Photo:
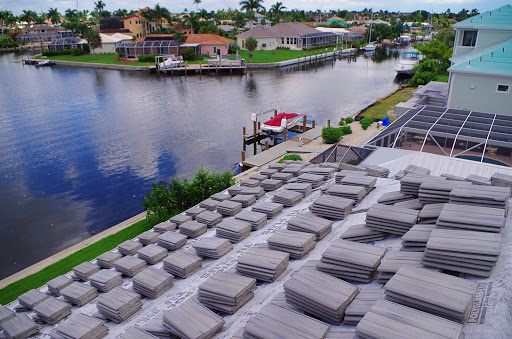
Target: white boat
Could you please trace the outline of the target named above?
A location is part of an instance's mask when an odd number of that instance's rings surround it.
[[[183,60],[182,56],[180,56],[170,55],[170,56],[166,58],[164,56],[164,61],[160,63],[159,64],[159,69],[164,69],[180,67],[183,62]]]
[[[428,34],[424,36],[423,41],[432,41],[432,35]]]
[[[261,126],[261,130],[270,133],[281,133],[285,128],[289,129],[297,125],[304,115],[296,113],[279,113],[273,118],[265,122]]]
[[[376,47],[375,42],[371,42],[371,37],[373,18],[373,12],[372,10],[370,25],[369,29],[369,33],[368,44],[364,47],[364,51],[375,51]]]
[[[409,35],[405,34],[399,36],[401,37],[399,38],[400,42],[405,43],[410,43],[411,41],[411,37]]]
[[[411,75],[415,74],[413,70],[414,66],[418,65],[421,58],[420,57],[419,53],[414,51],[410,51],[408,52],[404,52],[401,57],[399,61],[395,67],[395,71],[399,74]]]
[[[43,67],[55,65],[55,62],[54,62],[50,60],[46,57],[42,57],[44,58],[36,62],[36,67]]]

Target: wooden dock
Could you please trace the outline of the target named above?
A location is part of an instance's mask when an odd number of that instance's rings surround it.
[[[183,66],[163,69],[156,69],[158,73],[163,74],[180,76],[195,75],[200,74],[198,75],[223,74],[245,74],[246,70],[246,66],[231,66],[211,67],[207,65],[199,64],[193,64],[189,65],[185,64]]]

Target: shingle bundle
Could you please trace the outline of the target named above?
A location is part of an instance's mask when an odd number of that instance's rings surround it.
[[[221,311],[225,313],[232,314],[236,313],[241,307],[251,299],[255,295],[251,292],[255,287],[256,279],[246,277],[230,273],[222,272],[217,272],[201,284],[198,289],[198,299],[202,304],[211,309]]]
[[[149,298],[153,299],[157,298],[170,289],[173,285],[174,278],[173,275],[153,267],[149,267],[144,270],[133,277],[133,289],[138,293]]]
[[[249,179],[257,180],[261,182],[262,181],[269,178],[267,177],[269,176],[260,174],[256,174],[251,176],[250,175]]]
[[[419,197],[420,201],[426,204],[443,203],[448,203],[451,190],[458,187],[471,187],[473,184],[466,182],[453,181],[445,180],[441,180],[439,181],[429,181],[423,182],[420,186],[419,193]]]
[[[243,208],[253,205],[256,201],[256,196],[252,195],[248,195],[238,194],[231,199],[232,202],[238,202],[242,204]]]
[[[96,264],[100,267],[105,269],[109,269],[113,267],[114,263],[118,260],[122,258],[122,256],[120,253],[116,253],[109,251],[102,254],[96,258]]]
[[[386,300],[391,301],[461,323],[464,323],[471,309],[476,293],[478,287],[478,283],[446,274],[422,268],[411,267],[406,265],[399,268],[395,275],[386,283],[385,288]]]
[[[146,246],[150,244],[155,244],[160,233],[156,232],[148,231],[142,233],[137,237],[140,243],[144,245],[142,246]]]
[[[311,167],[308,171],[309,174],[322,176],[324,181],[328,180],[328,179],[332,178],[335,171],[335,169],[333,168]]]
[[[426,266],[454,271],[482,277],[489,277],[494,266],[498,260],[501,248],[501,233],[494,233],[460,230],[434,229],[431,234],[427,244],[423,259],[422,264]]]
[[[0,306],[0,332],[2,329],[2,323],[7,321],[16,317],[15,313],[6,307],[1,305]]]
[[[364,243],[368,243],[370,242],[384,240],[384,234],[378,231],[368,228],[367,228],[365,224],[356,224],[351,226],[341,235],[340,239],[357,242]]]
[[[140,272],[145,269],[147,265],[146,261],[135,257],[127,256],[119,260],[114,263],[114,266],[116,270],[126,276],[132,277]]]
[[[71,309],[71,305],[67,303],[57,299],[50,297],[37,305],[32,309],[37,315],[37,317],[43,321],[48,324],[53,325],[68,316],[72,313]]]
[[[275,169],[279,172],[280,172],[288,165],[284,163],[271,163],[270,165],[269,163],[268,169]]]
[[[463,177],[450,174],[442,174],[439,176],[444,177],[448,180],[459,181],[466,181],[466,178]]]
[[[264,175],[268,177],[269,177],[274,174],[280,172],[277,169],[269,168],[266,169],[259,172],[260,175]]]
[[[178,306],[164,312],[163,317],[163,324],[164,328],[173,334],[181,338],[210,338],[224,326],[225,322],[223,319],[216,314],[193,299],[189,299]]]
[[[252,338],[267,338],[271,332],[277,338],[291,338],[298,339],[325,338],[330,329],[329,325],[320,321],[286,308],[276,305],[272,303],[268,303],[265,307],[262,308],[258,314],[250,319],[244,328],[243,339]]]
[[[177,225],[175,223],[171,222],[169,220],[160,223],[154,226],[153,229],[156,232],[161,234],[166,232],[175,230]]]
[[[382,259],[381,263],[377,269],[378,273],[376,279],[378,283],[385,284],[389,281],[402,266],[405,265],[422,268],[421,262],[423,253],[417,252],[407,252],[399,251],[397,252],[390,252]]]
[[[154,336],[161,339],[175,339],[180,338],[173,334],[168,331],[163,325],[163,315],[159,315],[149,320],[144,324],[141,327],[141,329]]]
[[[144,246],[140,243],[132,240],[127,240],[119,245],[118,247],[118,251],[124,256],[132,256],[136,254],[139,249],[143,247]]]
[[[316,235],[318,241],[322,239],[332,230],[332,226],[334,222],[314,215],[308,214],[304,214],[296,216],[288,221],[287,229],[291,231],[296,231],[301,232],[312,233]]]
[[[281,204],[288,207],[296,205],[297,203],[301,201],[304,195],[301,193],[297,191],[293,191],[285,189],[284,189],[275,193],[272,199],[273,202],[276,203]]]
[[[470,174],[466,179],[466,181],[470,182],[475,185],[491,186],[491,182],[490,178],[476,175],[474,174]]]
[[[318,270],[342,279],[350,281],[368,283],[372,281],[375,272],[387,249],[375,246],[344,240],[337,240],[331,244],[331,246],[326,249],[322,255],[321,261],[317,265]]]
[[[157,337],[135,326],[132,326],[123,333],[116,338],[123,339],[154,339]]]
[[[374,204],[368,211],[366,215],[366,227],[375,230],[387,233],[391,233],[399,235],[405,234],[417,221],[419,211],[400,207],[378,204]]]
[[[230,196],[235,196],[239,194],[245,188],[241,186],[240,185],[236,185],[228,188],[228,192]],[[246,188],[248,187],[244,187]]]
[[[216,237],[228,239],[232,243],[237,243],[249,236],[251,231],[251,225],[250,223],[235,219],[229,219],[224,221],[217,225],[216,232]]]
[[[210,196],[210,198],[215,200],[222,201],[228,200],[231,199],[231,195],[220,192],[221,193],[216,193]]]
[[[464,188],[455,188],[450,193],[450,203],[454,203],[489,207],[502,208],[506,210],[508,209],[508,200],[510,199],[511,191],[511,187],[499,187],[495,186],[487,187],[476,186],[478,187]]]
[[[418,215],[418,223],[421,224],[435,224],[441,212],[444,207],[444,204],[426,204],[420,211]]]
[[[409,164],[404,170],[405,173],[407,174],[411,173],[423,175],[430,175],[431,172],[430,169],[422,167],[417,166],[412,164]]]
[[[90,263],[91,262],[85,262],[79,265],[78,265],[73,268],[74,275],[79,279],[83,281],[87,281],[89,277],[90,276],[100,270],[100,268],[98,265]]]
[[[395,203],[394,206],[399,207],[411,209],[416,210],[420,210],[424,207],[425,203],[421,202],[420,199],[411,199],[413,200],[409,200]]]
[[[374,188],[376,182],[376,178],[367,176],[347,176],[342,179],[341,179],[339,183],[343,185],[357,186],[361,186],[367,189],[368,193],[369,192]]]
[[[178,214],[169,219],[170,222],[174,223],[178,226],[179,226],[184,223],[192,220],[192,218],[193,217],[182,214]],[[203,207],[202,205],[201,207]]]
[[[107,292],[116,287],[122,285],[123,281],[122,276],[121,278],[121,273],[113,271],[107,269],[103,269],[91,276],[89,279],[92,287],[95,287],[98,291]]]
[[[239,193],[239,194],[244,195],[252,195],[259,199],[265,195],[265,191],[263,188],[259,187],[244,187]]]
[[[241,212],[243,208],[242,203],[229,200],[227,200],[219,203],[217,207],[217,212],[224,216],[233,216]]]
[[[488,207],[453,204],[445,204],[437,220],[436,224],[437,228],[450,229],[467,230],[499,233],[505,225],[505,210],[503,209]]]
[[[187,240],[188,237],[186,235],[175,232],[169,231],[162,234],[158,237],[157,242],[158,246],[160,246],[168,250],[173,251],[174,251],[180,248],[186,244]]]
[[[262,202],[255,204],[251,209],[252,211],[266,214],[268,219],[270,219],[274,218],[279,214],[282,212],[284,206],[282,204],[270,202]]]
[[[99,296],[96,305],[99,312],[101,314],[108,319],[117,323],[121,323],[123,322],[142,309],[142,304],[140,295],[136,293],[126,290],[120,287],[117,287],[107,293]]]
[[[299,172],[305,167],[302,165],[287,165],[281,172],[281,173],[286,174],[290,174],[294,177],[296,177],[300,175]]]
[[[200,207],[205,208],[210,211],[214,211],[219,202],[218,200],[214,200],[214,199],[209,198],[204,200],[199,204]]]
[[[286,230],[277,230],[272,236],[267,239],[268,247],[270,249],[290,253],[290,257],[294,259],[300,259],[315,247],[316,243],[316,235],[311,233],[301,232]]]
[[[57,296],[57,297],[61,295],[60,292],[62,289],[68,286],[73,283],[73,280],[62,275],[51,280],[47,283],[48,289],[51,294]],[[1,319],[0,317],[0,321],[1,323]],[[109,253],[111,252],[106,252]]]
[[[262,228],[266,225],[267,220],[267,216],[266,214],[250,211],[243,211],[235,215],[235,219],[241,220],[250,223],[252,231],[256,231]]]
[[[202,268],[202,260],[198,255],[181,252],[175,252],[166,257],[163,261],[163,268],[166,272],[170,273],[175,276],[182,278],[186,278],[196,272]]]
[[[313,189],[314,189],[320,186],[324,183],[324,177],[321,175],[317,175],[306,173],[302,174],[297,177],[297,183],[304,183],[311,184]]]
[[[164,258],[167,256],[168,252],[166,249],[155,244],[151,244],[141,249],[137,252],[138,254],[138,258],[139,258],[145,261],[149,264],[153,265],[159,262]]]
[[[9,339],[23,339],[28,338],[35,335],[39,333],[39,328],[37,324],[25,314],[21,314],[12,319],[2,323],[3,330],[3,334]]]
[[[387,192],[381,195],[381,197],[376,201],[380,204],[389,205],[393,205],[396,203],[410,200],[415,198],[411,195],[405,194],[399,191],[395,191],[391,192]]]
[[[306,183],[290,183],[283,186],[284,190],[294,191],[302,193],[305,196],[309,195],[312,191],[312,184]]]
[[[314,201],[310,208],[313,214],[318,216],[327,218],[332,219],[343,219],[348,216],[351,212],[354,204],[354,200],[350,199],[344,198],[328,195],[322,195]]]
[[[334,324],[340,324],[344,316],[345,310],[359,292],[356,286],[342,280],[333,277],[327,274],[319,272],[309,268],[302,268],[284,283],[284,289],[287,302],[310,314],[311,314],[326,322]]]
[[[259,186],[260,182],[259,180],[247,179],[240,181],[240,186],[247,187],[255,187]]]
[[[186,235],[191,238],[195,238],[207,232],[207,225],[194,221],[189,221],[180,225],[179,228],[180,233]]]
[[[237,273],[249,277],[266,282],[273,282],[285,271],[288,266],[289,254],[284,252],[271,250],[264,248],[253,247],[248,249],[245,253],[238,258],[236,269]]]
[[[205,211],[207,211],[207,209],[203,207],[195,206],[186,210],[185,213],[187,216],[191,216],[194,219],[201,213]]]
[[[491,185],[493,186],[508,187],[512,187],[512,175],[509,175],[501,173],[495,172],[491,177]]]
[[[347,176],[368,176],[368,173],[364,171],[344,170],[341,171],[335,174],[335,181],[338,185],[342,179]]]
[[[293,174],[289,173],[276,173],[271,176],[271,179],[275,180],[279,180],[283,182],[283,184],[286,184],[288,181],[294,177]]]
[[[403,235],[401,240],[402,244],[402,248],[401,251],[418,252],[423,252],[430,237],[431,232],[435,229],[436,225],[434,224],[416,224],[408,231]]]
[[[33,309],[36,305],[50,297],[47,294],[43,293],[38,290],[34,289],[33,289],[18,297],[18,301],[21,306],[29,310]]]
[[[264,189],[266,191],[271,191],[275,190],[279,188],[283,185],[283,181],[282,180],[270,179],[266,179],[260,182],[260,187]]]
[[[57,327],[56,330],[57,334],[64,338],[75,339],[92,339],[101,338],[105,337],[108,333],[108,329],[105,325],[103,321],[81,313],[77,314]]]
[[[411,195],[415,197],[419,196],[420,187],[423,183],[427,182],[434,183],[442,183],[447,182],[444,177],[440,177],[427,175],[411,174],[406,174],[400,181],[400,193]]]
[[[198,240],[193,244],[193,248],[197,251],[196,252],[199,256],[204,258],[204,257],[217,259],[223,256],[233,249],[232,245],[229,240],[215,237],[206,237]]]
[[[371,311],[370,310],[377,301],[385,298],[384,289],[380,288],[370,288],[366,289],[361,289],[354,299],[346,309],[345,312],[345,317],[343,321],[344,325],[357,325],[367,312]]]
[[[342,185],[334,185],[327,189],[325,193],[329,195],[350,199],[354,200],[357,204],[359,202],[366,196],[367,192],[366,188],[358,186]]]
[[[196,216],[196,221],[205,224],[210,228],[213,227],[222,221],[223,218],[221,214],[215,212],[209,211],[205,211]]]
[[[356,330],[357,337],[373,339],[380,339],[413,338],[420,339],[443,338],[464,339],[463,326],[454,322],[408,307],[385,300],[378,300],[370,310],[357,325]]]
[[[384,167],[373,165],[364,165],[366,166],[361,166],[368,174],[370,176],[376,177],[387,178],[389,175],[390,170]]]
[[[94,287],[83,284],[84,283],[74,282],[74,283],[65,288],[61,292],[61,294],[64,298],[64,300],[74,305],[81,307],[94,299],[98,296],[98,292]]]

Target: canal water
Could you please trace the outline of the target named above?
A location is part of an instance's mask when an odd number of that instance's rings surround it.
[[[242,148],[242,126],[251,126],[250,114],[276,108],[279,112],[299,112],[314,118],[319,125],[329,120],[335,121],[360,109],[395,90],[398,86],[393,68],[399,53],[382,51],[375,56],[358,56],[356,62],[340,61],[317,67],[298,67],[281,70],[249,71],[246,75],[169,77],[139,72],[56,67],[39,69],[22,65],[20,54],[0,54],[0,238],[0,279],[26,267],[143,211],[141,203],[152,182],[166,181],[173,176],[191,177],[203,163],[206,168],[222,171],[230,169],[237,170]]]

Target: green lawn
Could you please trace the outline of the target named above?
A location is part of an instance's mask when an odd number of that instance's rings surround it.
[[[413,97],[413,93],[418,89],[415,87],[406,87],[400,90],[399,90],[387,98],[383,100],[379,101],[374,105],[361,112],[361,116],[374,118],[383,119],[393,113],[395,105],[401,102],[405,102]],[[390,117],[390,120],[392,121],[395,119]]]
[[[96,58],[91,54],[86,55],[76,56],[69,55],[55,56],[48,57],[51,60],[61,61],[84,62],[90,63],[113,64],[118,65],[139,66],[147,66],[147,62],[123,62],[115,60],[119,56],[116,54],[96,54]],[[149,64],[152,65],[152,63]]]
[[[447,74],[443,75],[437,75],[436,81],[441,82],[446,82],[447,84],[449,77],[449,75]]]
[[[252,61],[254,63],[267,63],[278,62],[300,58],[304,58],[305,55],[309,56],[311,53],[314,57],[315,53],[319,53],[320,51],[325,52],[325,49],[318,50],[314,51],[298,51],[282,49],[271,51],[254,51]],[[245,50],[239,51],[239,55],[246,60],[247,63],[249,63],[249,52]],[[328,52],[333,52],[333,47],[328,48]]]

